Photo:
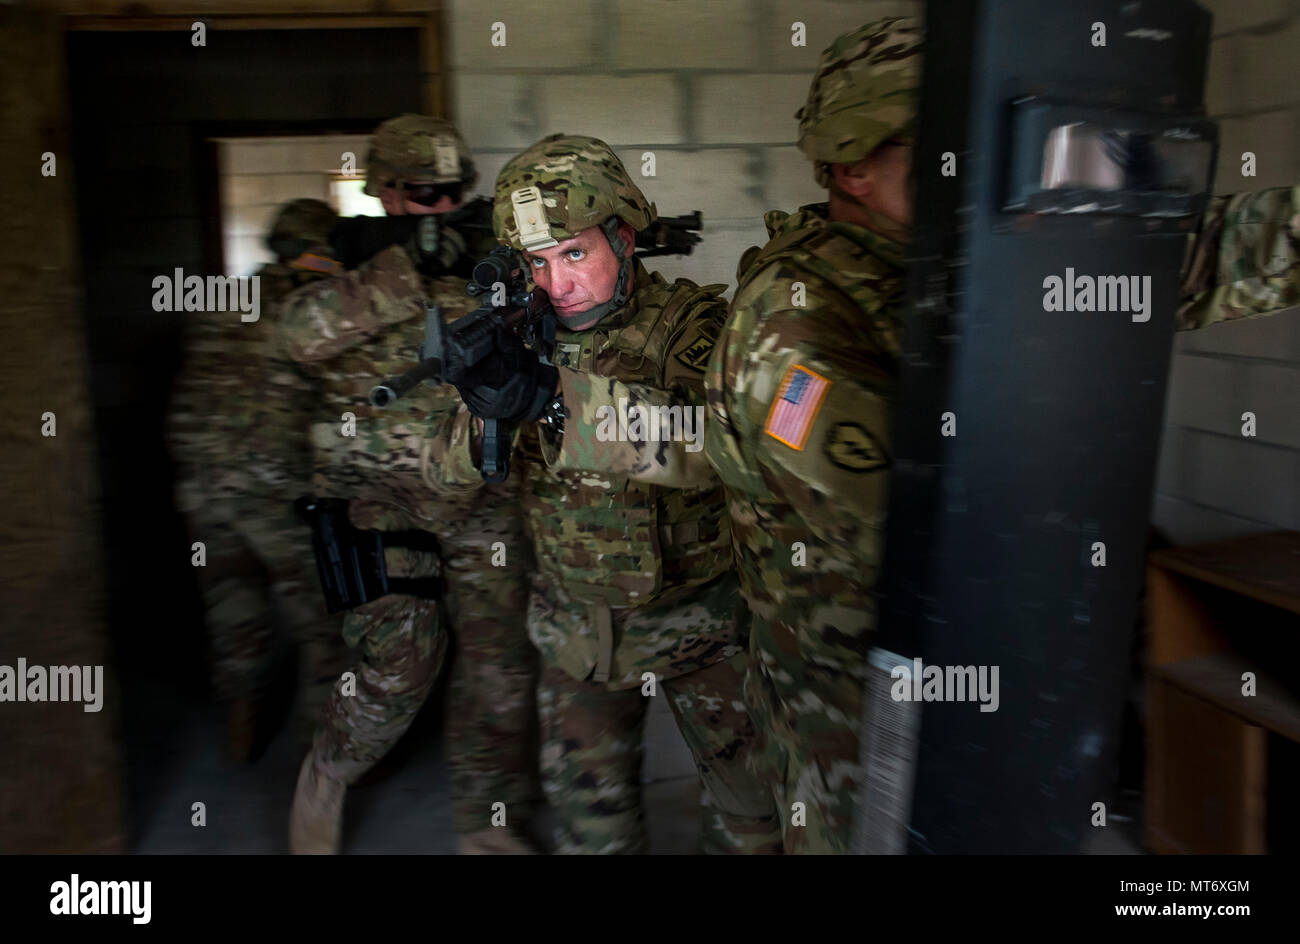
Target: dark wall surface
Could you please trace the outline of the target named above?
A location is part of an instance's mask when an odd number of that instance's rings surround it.
[[[0,215],[0,321],[5,328],[0,354],[4,407],[0,414],[0,613],[0,666],[19,673],[22,658],[30,666],[103,667],[98,711],[74,701],[0,704],[0,853],[123,852],[121,760],[118,737],[118,683],[108,667],[91,400],[87,384],[86,345],[80,321],[72,184],[76,174],[68,158],[61,25],[56,18],[27,10],[0,8]],[[55,159],[54,173],[43,173],[47,153]]]

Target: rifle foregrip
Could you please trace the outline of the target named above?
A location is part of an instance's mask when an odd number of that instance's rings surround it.
[[[509,474],[509,456],[513,435],[513,427],[508,423],[495,419],[485,419],[483,432],[481,472],[484,481],[491,484],[497,484],[505,481]]]

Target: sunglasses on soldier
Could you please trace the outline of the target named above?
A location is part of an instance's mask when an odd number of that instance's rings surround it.
[[[406,199],[420,205],[430,207],[435,206],[444,196],[449,197],[452,203],[460,203],[464,185],[459,182],[443,183],[413,183],[403,182],[399,184]]]

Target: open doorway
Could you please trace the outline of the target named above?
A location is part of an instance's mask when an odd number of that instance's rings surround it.
[[[341,216],[383,216],[381,201],[364,193],[367,135],[324,135],[284,137],[223,137],[212,140],[217,150],[218,186],[220,197],[220,225],[224,275],[236,276],[251,275],[264,263],[275,261],[265,243],[265,236],[279,207],[291,199],[312,198],[327,202]]]
[[[207,657],[202,614],[184,526],[174,507],[172,465],[163,431],[172,381],[181,361],[185,314],[152,310],[152,280],[177,268],[213,276],[257,264],[261,236],[278,195],[328,197],[341,141],[348,144],[364,170],[365,136],[382,120],[406,112],[439,112],[441,103],[431,99],[426,17],[387,20],[376,16],[321,28],[322,18],[311,18],[304,30],[285,20],[265,30],[211,18],[205,48],[192,46],[188,24],[109,17],[79,26],[71,17],[65,36],[68,116],[75,172],[74,211],[78,229],[102,506],[109,622],[115,676],[121,684],[130,845],[136,849],[153,832],[153,848],[181,848],[191,833],[157,833],[182,821],[160,816],[169,782],[196,768],[194,726],[206,711]],[[245,139],[249,155],[263,163],[223,193],[218,139]],[[237,823],[230,833],[212,837],[218,847],[251,848]],[[226,770],[213,762],[205,776],[223,778]],[[222,212],[227,196],[239,213]],[[230,229],[230,266],[224,257]]]

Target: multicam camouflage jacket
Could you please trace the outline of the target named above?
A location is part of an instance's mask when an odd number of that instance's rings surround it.
[[[827,221],[823,204],[790,215],[774,210],[765,217],[773,239],[762,250],[746,253],[730,319],[709,364],[706,383],[711,414],[706,437],[707,453],[726,485],[738,568],[747,601],[756,618],[818,628],[820,638],[798,639],[803,656],[835,668],[858,661],[865,632],[873,625],[862,588],[873,585],[882,553],[894,360],[900,350],[895,316],[904,294],[903,248],[857,225]]]
[[[630,302],[589,330],[575,333],[559,327],[553,355],[568,416],[562,438],[532,423],[519,432],[512,461],[525,467],[524,502],[535,544],[540,580],[562,604],[545,638],[533,637],[545,657],[578,679],[587,678],[598,664],[608,664],[610,680],[638,678],[643,670],[668,678],[732,654],[737,631],[734,621],[708,639],[688,639],[648,620],[641,629],[631,613],[691,601],[710,611],[736,607],[735,582],[716,580],[733,568],[722,491],[702,452],[701,426],[704,418],[703,369],[726,313],[718,285],[699,287],[683,279],[672,284],[637,263]],[[433,424],[425,475],[431,487],[441,491],[475,489],[482,481],[470,448],[477,435],[473,417],[463,407],[456,416]],[[605,653],[583,605],[605,606],[629,616]],[[655,442],[644,424],[639,432],[633,424],[647,413],[660,430]]]
[[[188,333],[186,362],[176,380],[168,421],[173,458],[177,461],[177,492],[181,512],[191,512],[207,501],[258,498],[283,502],[300,495],[310,473],[310,451],[302,422],[310,410],[310,394],[294,365],[281,357],[275,335],[284,298],[297,288],[318,281],[321,275],[276,263],[259,269],[262,311],[258,321],[243,323],[238,312],[197,313]]]
[[[746,597],[756,616],[798,627],[802,656],[830,665],[854,665],[861,659],[864,633],[875,626],[874,602],[869,593],[880,566],[888,488],[892,380],[898,348],[896,316],[904,296],[902,247],[861,227],[827,220],[825,204],[804,207],[792,216],[775,210],[767,215],[771,242],[746,254],[730,320],[715,349],[707,377],[710,418],[707,454],[726,484],[739,571]],[[1189,247],[1177,327],[1184,330],[1268,314],[1300,302],[1300,188],[1282,188],[1214,199]]]
[[[370,404],[369,393],[382,377],[402,373],[417,362],[425,328],[426,304],[438,305],[445,319],[452,320],[475,308],[460,279],[449,276],[432,279],[422,277],[403,248],[391,245],[354,270],[295,292],[285,301],[279,335],[284,352],[311,379],[314,401],[309,417],[313,463],[312,490],[320,497],[354,499],[354,510],[367,502],[390,507],[416,518],[433,521],[456,511],[447,500],[431,495],[423,483],[420,468],[427,418],[454,414],[460,399],[453,387],[422,384],[382,410]]]
[[[1195,239],[1190,239],[1182,286],[1183,301],[1176,316],[1178,330],[1198,329],[1221,322],[1259,317],[1300,303],[1300,186],[1215,197],[1203,216]]]

